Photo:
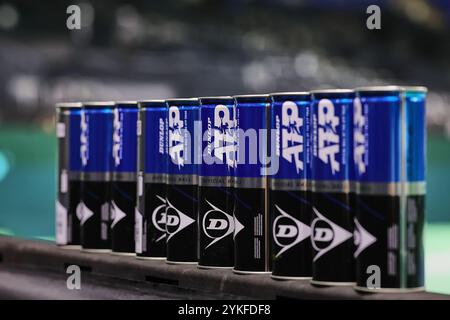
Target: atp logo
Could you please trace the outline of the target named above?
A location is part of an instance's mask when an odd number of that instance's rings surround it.
[[[296,167],[297,175],[300,170],[303,170],[303,162],[300,157],[303,152],[303,137],[300,131],[303,125],[303,119],[299,117],[297,104],[291,101],[287,101],[282,104],[282,157],[290,163],[294,162]]]
[[[234,114],[231,120],[230,110],[227,106],[223,105],[217,105],[214,110],[214,156],[219,159],[221,163],[226,162],[228,169],[232,168],[236,166],[235,156],[236,152],[235,131],[235,127]]]
[[[116,107],[114,110],[114,115],[113,126],[114,130],[113,135],[113,142],[112,153],[116,167],[119,166],[122,158],[122,130],[123,132],[122,126],[123,116]]]
[[[89,142],[88,138],[89,134],[89,127],[88,125],[89,119],[85,112],[81,112],[80,131],[81,129],[80,140],[80,154],[82,165],[83,167],[88,166],[87,165],[89,158]]]
[[[273,237],[275,242],[281,249],[276,255],[276,257],[287,251],[295,246],[299,243],[311,236],[311,228],[297,219],[296,219],[283,210],[277,205],[275,206],[279,214],[275,219],[273,223]]]
[[[191,218],[173,206],[167,198],[166,201],[166,230],[168,234],[167,241],[168,241],[179,232],[195,222],[195,220]]]
[[[184,124],[181,119],[179,107],[173,106],[169,108],[169,130],[168,134],[169,150],[169,154],[173,163],[179,167],[184,166],[184,158],[185,154],[184,145],[184,137],[183,132]]]
[[[325,217],[316,209],[316,208],[312,208],[317,217],[313,220],[311,226],[312,232],[311,239],[313,248],[317,251],[317,253],[312,260],[315,261],[325,254],[352,237],[352,233],[351,233],[346,230]]]
[[[202,226],[204,234],[212,240],[206,247],[206,249],[216,243],[230,235],[234,233],[234,218],[205,199],[209,206],[210,206],[211,210],[207,211],[204,216],[202,222]]]
[[[156,194],[156,198],[160,200],[161,204],[154,209],[151,217],[153,226],[159,231],[163,233],[155,242],[158,242],[166,237],[166,199],[163,198],[157,195]]]
[[[340,170],[340,164],[336,158],[339,152],[339,145],[340,141],[337,131],[339,124],[339,117],[335,115],[335,109],[333,103],[328,99],[320,99],[318,106],[318,153],[319,157],[325,164],[329,164],[333,175]]]
[[[363,251],[368,247],[377,241],[377,238],[375,237],[371,234],[363,227],[362,226],[356,218],[354,220],[355,225],[354,236],[354,243],[356,247],[356,252],[355,250],[354,257],[356,258]]]
[[[354,103],[354,156],[354,160],[357,171],[360,176],[366,172],[366,166],[368,161],[367,154],[367,145],[366,147],[367,140],[366,133],[367,135],[366,124],[366,119],[363,113],[363,107],[359,98],[355,98]]]

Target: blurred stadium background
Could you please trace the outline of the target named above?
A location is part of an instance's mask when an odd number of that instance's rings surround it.
[[[426,248],[427,286],[429,290],[450,293],[450,16],[450,1],[446,0],[259,0],[251,0],[105,1],[4,1],[0,2],[0,233],[24,237],[50,239],[54,237],[55,152],[54,105],[57,101],[84,100],[140,99],[306,90],[323,87],[351,87],[369,85],[396,84],[426,85],[429,89],[427,117],[428,127],[428,186]],[[81,5],[82,30],[69,31],[66,27],[66,8],[71,4]],[[381,30],[367,30],[366,25],[366,7],[374,3],[381,7]]]

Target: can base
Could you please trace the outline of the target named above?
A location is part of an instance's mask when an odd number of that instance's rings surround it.
[[[233,273],[246,275],[255,274],[261,274],[259,275],[267,274],[271,274],[271,271],[248,271],[238,270],[233,268]]]
[[[167,265],[168,264],[179,265],[190,265],[197,264],[197,262],[192,262],[178,261],[174,261],[166,260]]]
[[[111,253],[111,249],[94,249],[86,248],[82,248],[81,250],[82,252],[91,253]]]
[[[136,255],[136,258],[142,260],[166,260],[166,257],[154,257],[142,256]]]
[[[109,253],[113,255],[126,256],[135,256],[136,254],[132,252],[122,252],[112,251]]]
[[[81,245],[58,245],[59,248],[67,250],[80,250],[82,249]]]
[[[338,282],[326,281],[310,280],[310,282],[312,285],[323,286],[355,286],[356,283],[354,282]]]
[[[425,291],[425,287],[405,288],[380,288],[370,289],[366,287],[355,286],[354,289],[361,292],[370,293],[412,293]]]
[[[297,277],[295,276],[285,276],[273,275],[272,273],[271,277],[272,279],[279,280],[309,280],[313,279],[311,277],[301,276]]]
[[[200,269],[223,269],[228,270],[226,269],[230,270],[234,268],[232,267],[228,267],[216,266],[212,266],[202,265],[198,264],[197,267]]]

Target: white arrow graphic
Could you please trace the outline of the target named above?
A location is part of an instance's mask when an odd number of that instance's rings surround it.
[[[85,203],[81,202],[77,205],[76,210],[76,215],[79,221],[81,221],[83,217],[83,210],[84,204]]]
[[[307,225],[296,219],[283,210],[277,205],[275,205],[276,209],[282,214],[276,218],[273,223],[273,231],[274,239],[278,246],[283,248],[277,253],[276,257],[277,257],[294,246],[307,238],[311,236],[311,228]],[[276,236],[276,231],[277,221],[283,217],[289,218],[293,222],[294,222],[297,228],[297,235],[295,239],[291,244],[285,245],[281,244],[278,240]]]
[[[234,215],[234,234],[233,238],[237,237],[236,236],[244,227]]]
[[[324,221],[332,228],[333,232],[333,238],[331,242],[327,247],[322,249],[317,247],[314,241],[314,235],[311,236],[312,245],[317,252],[318,252],[312,261],[315,261],[323,255],[339,245],[347,240],[352,237],[352,233],[351,233],[346,230],[325,217],[314,207],[312,208],[317,216],[317,218],[312,221],[311,228],[314,232],[314,225],[319,221]]]
[[[88,208],[84,202],[81,202],[79,206],[81,205],[81,207],[80,212],[81,210],[81,215],[80,224],[82,225],[89,219],[94,215],[94,212]],[[78,216],[78,211],[77,214]]]
[[[208,211],[204,216],[202,224],[203,228],[203,229],[207,235],[205,224],[206,219],[209,213],[214,211],[218,211],[223,214],[227,218],[228,224],[228,229],[225,234],[221,236],[214,239],[205,249],[206,249],[215,243],[219,241],[234,232],[234,218],[222,210],[215,206],[207,200],[205,199],[206,202],[211,206],[213,210]]]
[[[363,250],[364,250],[371,245],[377,241],[377,238],[375,237],[362,227],[358,220],[355,217],[354,221],[356,228],[354,232],[354,242],[357,247],[357,249],[354,254],[355,259]]]
[[[126,217],[126,213],[125,213],[119,208],[115,202],[116,201],[112,201],[112,218],[113,220],[111,226],[112,228],[121,220],[125,217]]]
[[[195,220],[186,215],[176,208],[170,203],[168,199],[167,200],[168,207],[170,207],[174,209],[177,213],[179,217],[180,220],[179,223],[177,230],[174,231],[176,232],[170,233],[169,231],[169,237],[168,235],[167,241],[168,241],[176,234],[191,224],[195,222]]]
[[[159,225],[157,221],[157,217],[160,211],[160,210],[164,210],[164,216],[165,218],[166,201],[167,200],[163,198],[157,195],[156,196],[162,203],[160,206],[156,207],[152,214],[152,223],[156,229],[164,233],[154,242],[158,242],[166,237],[166,231],[164,227],[164,229]]]

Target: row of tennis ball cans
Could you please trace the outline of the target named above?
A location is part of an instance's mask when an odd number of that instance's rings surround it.
[[[196,263],[203,268],[232,268],[237,273],[271,273],[274,279],[309,279],[316,285],[354,285],[361,290],[410,291],[424,288],[423,234],[425,190],[425,112],[426,88],[387,86],[348,90],[340,89],[270,94],[159,100],[111,102],[62,103],[57,105],[57,135],[59,139],[58,188],[56,219],[56,243],[67,246],[81,245],[84,250],[136,255],[140,258],[166,259],[168,263]]]

